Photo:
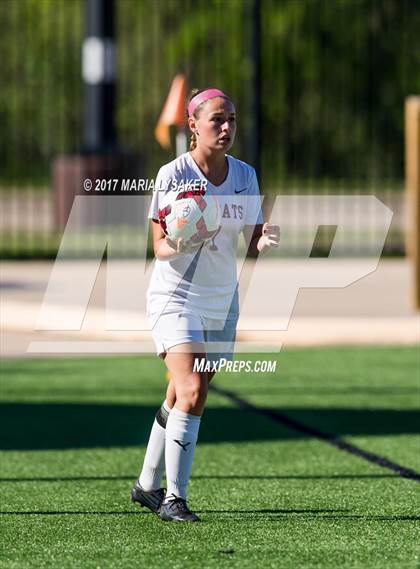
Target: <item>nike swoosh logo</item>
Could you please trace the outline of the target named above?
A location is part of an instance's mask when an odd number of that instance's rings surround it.
[[[235,189],[235,192],[236,194],[244,192],[244,191],[248,189],[246,187],[240,190]]]

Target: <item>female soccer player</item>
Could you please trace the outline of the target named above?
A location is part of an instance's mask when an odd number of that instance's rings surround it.
[[[158,174],[149,216],[152,221],[153,243],[156,262],[147,295],[147,310],[158,355],[164,359],[171,378],[166,393],[166,399],[157,413],[152,429],[141,473],[132,491],[132,499],[156,513],[164,521],[198,521],[199,517],[188,509],[186,495],[200,423],[207,395],[208,383],[215,373],[195,371],[194,360],[204,358],[213,362],[221,358],[232,359],[239,308],[238,302],[236,266],[236,252],[239,233],[243,233],[249,246],[249,253],[255,256],[279,243],[279,227],[262,222],[259,192],[255,171],[251,166],[226,154],[233,144],[236,130],[235,108],[231,99],[217,88],[191,91],[187,105],[187,121],[192,134],[189,151],[161,168]],[[194,250],[188,249],[180,238],[175,244],[166,237],[159,223],[159,213],[165,193],[195,181],[206,187],[206,192],[217,196],[222,212],[221,229],[212,241]],[[167,491],[160,487],[163,473],[166,468]]]

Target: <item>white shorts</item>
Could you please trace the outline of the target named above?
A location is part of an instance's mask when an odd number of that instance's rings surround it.
[[[226,320],[213,319],[201,316],[188,310],[182,312],[163,313],[159,316],[155,314],[148,316],[152,330],[152,334],[158,355],[161,356],[174,346],[185,343],[200,343],[204,345],[207,361],[216,362],[223,358],[232,361],[236,336],[237,316],[229,315]]]

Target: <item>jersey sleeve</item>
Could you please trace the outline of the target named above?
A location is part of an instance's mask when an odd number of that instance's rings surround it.
[[[245,220],[245,225],[255,225],[264,223],[263,218],[261,206],[261,198],[256,173],[254,169],[252,168],[248,191],[247,194],[247,202]]]
[[[165,168],[161,167],[157,175],[155,182],[154,189],[148,215],[148,219],[158,221],[159,218],[158,213],[161,203],[161,199],[164,194],[166,188],[169,181],[168,175]]]

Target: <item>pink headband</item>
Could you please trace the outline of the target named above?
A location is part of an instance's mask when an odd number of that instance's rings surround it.
[[[221,90],[217,89],[208,89],[194,96],[191,100],[188,106],[188,116],[191,117],[195,111],[198,106],[204,102],[212,98],[218,97],[222,97],[228,99],[230,99]]]

